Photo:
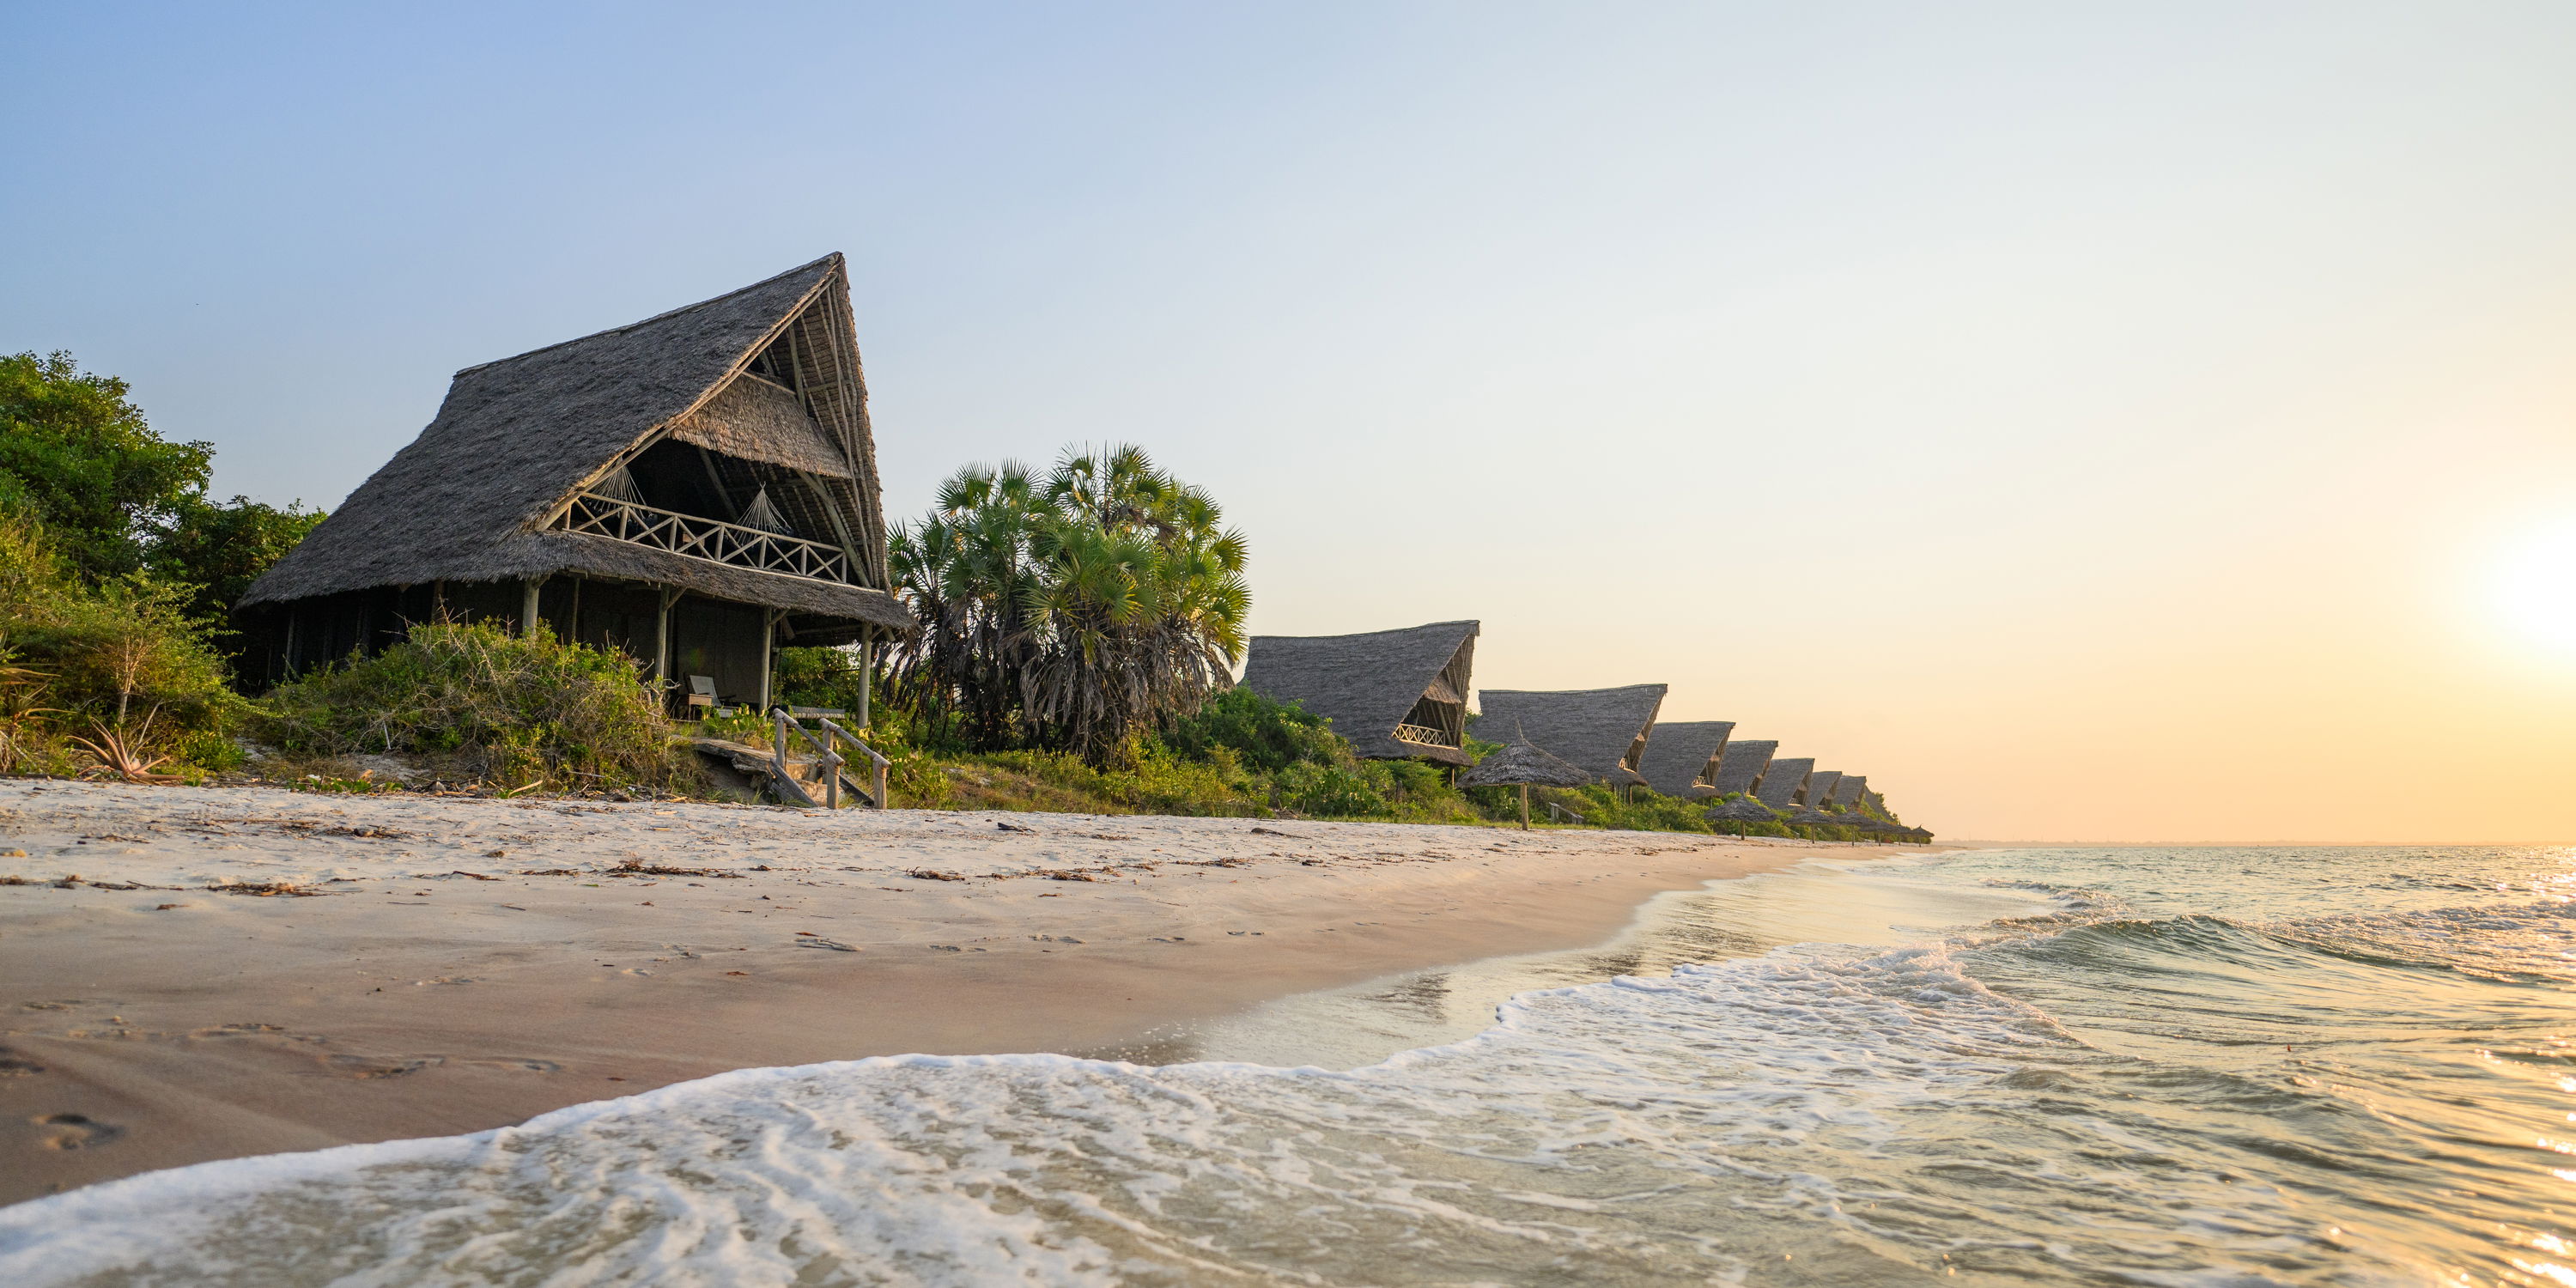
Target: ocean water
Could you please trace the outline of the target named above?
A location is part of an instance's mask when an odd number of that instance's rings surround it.
[[[551,1114],[501,1132],[179,1168],[0,1210],[0,1282],[15,1284],[1903,1284],[1907,1283],[2576,1285],[2576,996],[2576,849],[1995,850],[1806,866],[1659,900],[1621,942],[1602,950],[1491,962],[1287,1001],[1200,1031],[1165,1033],[1125,1056],[905,1057],[732,1074]]]

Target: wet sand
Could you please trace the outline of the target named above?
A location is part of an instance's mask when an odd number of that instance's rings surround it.
[[[1789,865],[1818,847],[1661,834],[1077,815],[789,810],[708,804],[607,804],[0,781],[0,879],[0,940],[0,1203],[205,1159],[482,1130],[556,1108],[734,1069],[900,1053],[1052,1051],[1145,1061],[1187,1057],[1151,1037],[1237,1013],[1264,1001],[1439,965],[1603,942],[1656,893]]]

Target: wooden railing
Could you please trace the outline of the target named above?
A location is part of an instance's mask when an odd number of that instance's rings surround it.
[[[1417,725],[1401,723],[1395,727],[1392,735],[1395,740],[1421,745],[1454,748],[1460,746],[1459,741],[1445,731]]]
[[[871,808],[888,808],[888,759],[827,717],[817,717],[823,736],[805,728],[784,706],[772,709],[774,725],[773,760],[774,779],[782,795],[793,795],[804,804],[839,809],[843,767],[849,761],[836,750],[836,743],[846,741],[872,763],[872,783],[866,794]],[[794,779],[788,764],[789,737],[791,732],[818,752],[824,771],[825,801],[818,802]]]
[[[843,584],[853,584],[847,553],[837,547],[797,537],[671,511],[593,493],[578,493],[560,524],[564,530],[597,535],[725,565]]]

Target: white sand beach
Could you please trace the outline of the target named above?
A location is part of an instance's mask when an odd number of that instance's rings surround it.
[[[1589,945],[1615,934],[1654,893],[1788,865],[1814,846],[1679,835],[1130,816],[792,810],[697,803],[634,804],[10,781],[1,784],[0,976],[6,1020],[0,1055],[0,1202],[205,1159],[480,1130],[560,1107],[734,1069],[898,1053],[1062,1052],[1153,1060],[1152,1031],[1230,1014],[1269,999],[1490,956]]]

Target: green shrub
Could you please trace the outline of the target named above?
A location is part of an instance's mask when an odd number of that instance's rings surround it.
[[[1325,719],[1305,713],[1301,707],[1280,703],[1240,686],[1221,692],[1193,713],[1175,720],[1159,739],[1167,748],[1184,757],[1207,760],[1219,749],[1230,750],[1242,765],[1253,770],[1274,773],[1294,765],[1337,765],[1353,760],[1348,743],[1332,731]]]
[[[268,697],[264,735],[286,751],[307,754],[398,753],[457,756],[481,774],[517,785],[537,779],[563,786],[666,786],[695,766],[673,754],[657,694],[630,657],[557,640],[549,631],[520,636],[492,623],[414,626],[408,639],[373,657],[355,657],[279,687]]]

